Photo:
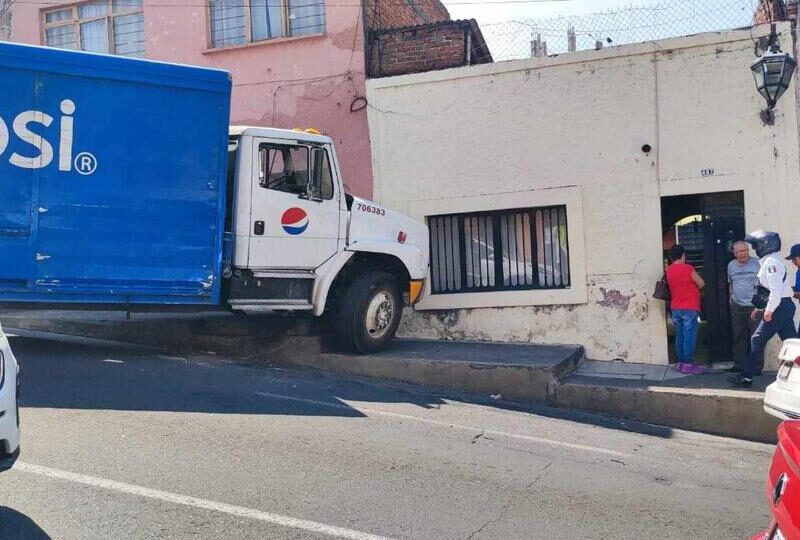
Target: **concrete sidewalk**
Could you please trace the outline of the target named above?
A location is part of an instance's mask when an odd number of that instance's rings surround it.
[[[558,388],[555,404],[562,407],[600,412],[605,414],[683,429],[763,442],[776,442],[776,427],[781,421],[763,411],[763,396],[766,386],[775,381],[775,373],[767,373],[755,378],[753,387],[749,389],[735,388],[728,384],[722,367],[708,371],[703,375],[686,375],[679,373],[672,367],[629,363],[587,361]]]
[[[351,375],[370,377],[466,392],[496,399],[537,403],[604,414],[671,427],[763,442],[774,442],[778,420],[763,411],[763,390],[774,378],[774,374],[757,378],[753,389],[731,389],[720,371],[696,377],[679,374],[669,367],[630,363],[585,361],[583,347],[576,345],[541,345],[411,340],[398,340],[387,350],[377,354],[360,356],[342,352],[330,335],[325,334],[318,321],[279,317],[245,318],[226,316],[186,319],[161,319],[149,316],[139,320],[87,320],[88,316],[57,319],[32,318],[30,313],[18,314],[0,314],[4,328],[127,342],[181,351],[212,352],[239,358],[248,363],[289,365]]]

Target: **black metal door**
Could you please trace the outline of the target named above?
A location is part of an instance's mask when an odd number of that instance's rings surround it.
[[[733,258],[733,244],[745,237],[743,198],[743,192],[727,192],[703,195],[704,230],[703,241],[703,276],[706,282],[706,288],[703,295],[703,317],[707,322],[706,339],[710,361],[723,361],[732,359],[732,334],[729,303],[729,290],[727,276],[727,265]]]

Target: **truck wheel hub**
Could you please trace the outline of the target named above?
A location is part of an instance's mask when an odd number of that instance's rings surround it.
[[[366,328],[370,336],[377,339],[383,337],[388,330],[392,320],[394,312],[394,300],[387,292],[379,292],[371,301],[367,309],[366,324]]]

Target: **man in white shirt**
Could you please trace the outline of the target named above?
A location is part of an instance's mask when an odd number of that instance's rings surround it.
[[[753,377],[760,374],[758,366],[768,341],[777,333],[782,340],[798,337],[794,324],[795,305],[792,300],[794,293],[788,281],[786,268],[782,259],[778,254],[781,248],[781,242],[778,234],[770,231],[757,231],[747,236],[745,240],[750,243],[758,256],[760,268],[758,274],[759,283],[768,293],[762,320],[751,337],[751,350],[740,374],[729,377],[729,381],[736,386],[747,387],[752,386]],[[758,303],[754,301],[754,305],[758,308]]]

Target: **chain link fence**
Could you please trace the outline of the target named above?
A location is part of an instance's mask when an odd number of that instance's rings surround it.
[[[519,19],[497,23],[481,24],[481,30],[495,61],[516,59],[540,56],[683,36],[704,32],[750,27],[760,0],[664,0],[648,5],[625,8],[619,10],[574,16],[535,20],[531,19]]]

